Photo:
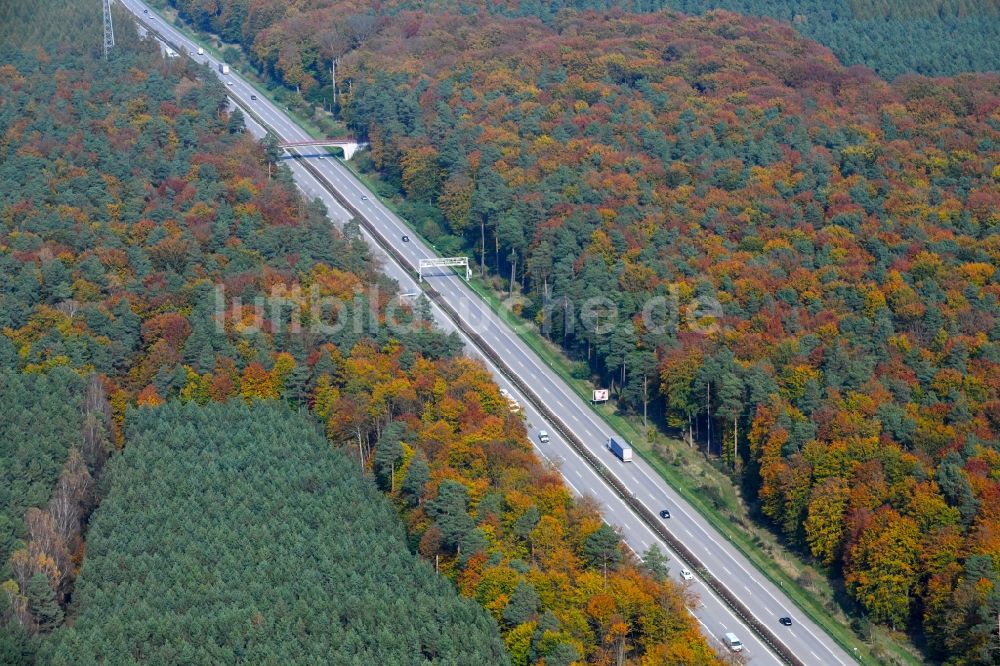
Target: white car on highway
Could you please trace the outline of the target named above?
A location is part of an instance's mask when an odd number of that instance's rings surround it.
[[[691,571],[686,568],[682,568],[680,572],[681,577],[686,581],[693,580],[694,577]]]

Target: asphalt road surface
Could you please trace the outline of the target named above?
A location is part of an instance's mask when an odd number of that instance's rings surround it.
[[[745,604],[759,621],[772,628],[787,648],[808,664],[845,666],[855,662],[831,637],[801,614],[784,593],[753,566],[731,543],[678,495],[641,459],[622,464],[605,446],[612,431],[514,332],[515,322],[502,321],[451,269],[441,269],[427,279],[471,329],[477,332],[549,409],[556,413],[581,441],[655,514],[667,507],[672,515],[662,524],[689,548],[714,577]],[[708,638],[721,647],[721,637],[727,632],[735,633],[745,645],[744,656],[753,664],[783,663],[696,574],[691,581],[680,580],[681,560],[558,433],[507,378],[461,331],[457,331],[465,343],[467,355],[482,358],[499,383],[522,404],[532,442],[541,455],[559,466],[568,485],[576,493],[597,498],[606,521],[620,529],[627,544],[640,556],[655,542],[670,558],[670,575],[688,587],[699,598],[690,608]],[[413,276],[420,260],[439,256],[340,163],[317,148],[295,149],[300,159],[287,160],[298,186],[308,198],[323,200],[334,222],[341,223],[351,217],[327,189],[333,188],[366,218],[410,265],[403,268],[362,228],[365,239],[372,245],[385,273],[399,282],[401,293],[420,293],[420,287]],[[125,0],[123,4],[166,40],[197,61],[207,63],[226,84],[230,97],[250,113],[247,119],[249,130],[259,137],[266,132],[250,115],[257,116],[285,141],[311,140],[310,136],[238,74],[220,75],[217,61],[211,54],[196,55],[198,46],[137,0]],[[436,305],[431,305],[435,317],[444,330],[457,330],[452,320]],[[536,436],[541,429],[549,431],[550,441],[542,445]],[[322,183],[301,163],[305,159],[321,174]],[[777,618],[788,615],[794,619],[791,627],[780,626]]]

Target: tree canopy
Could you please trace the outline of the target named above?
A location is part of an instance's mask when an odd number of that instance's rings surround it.
[[[932,658],[976,659],[990,649],[988,626],[965,611],[972,583],[965,565],[980,555],[994,564],[978,599],[993,599],[1000,562],[995,548],[1000,389],[996,227],[1000,221],[1000,78],[993,72],[932,79],[913,75],[996,69],[999,24],[994,3],[731,2],[710,4],[784,19],[784,24],[717,10],[692,17],[662,10],[664,5],[701,13],[710,3],[492,2],[481,12],[459,2],[382,3],[372,12],[355,2],[309,3],[240,19],[226,1],[214,12],[177,0],[181,12],[206,30],[241,24],[240,40],[263,75],[298,88],[317,103],[330,91],[329,61],[338,57],[338,114],[371,148],[357,159],[437,248],[471,254],[498,291],[521,296],[517,310],[574,359],[582,377],[596,376],[623,412],[647,414],[726,461],[765,520],[791,545],[843,578],[850,603],[876,621],[921,632]],[[450,520],[431,535],[458,553]],[[915,553],[910,560],[880,557],[885,550]],[[960,647],[946,642],[964,631],[973,638]],[[884,80],[857,62],[868,63],[893,81]],[[718,303],[706,321],[703,303]]]
[[[93,517],[88,536],[88,554],[76,586],[76,619],[46,643],[39,659],[49,664],[136,663],[147,661],[196,664],[247,663],[430,664],[507,663],[495,622],[473,601],[462,599],[451,585],[408,551],[405,534],[391,506],[342,453],[333,452],[309,420],[280,403],[228,403],[202,406],[173,404],[130,411],[126,426],[126,447],[109,465],[110,491]]]
[[[971,0],[485,0],[437,0],[416,4],[407,0],[388,0],[374,4],[348,0],[315,0],[290,6],[261,4],[250,10],[244,0],[228,0],[207,4],[193,0],[158,0],[175,8],[199,28],[218,34],[228,41],[240,43],[257,61],[285,83],[309,90],[330,82],[329,61],[372,37],[390,23],[405,27],[413,38],[421,33],[420,22],[428,14],[476,15],[483,12],[509,19],[531,18],[564,30],[568,15],[613,12],[655,13],[678,12],[697,16],[721,10],[778,20],[831,50],[843,63],[867,65],[889,80],[903,74],[950,75],[971,71],[995,71],[1000,58],[1000,10],[996,3]]]
[[[0,642],[0,660],[47,663],[126,662],[153,659],[191,663],[333,661],[340,663],[603,663],[612,655],[682,664],[715,664],[716,658],[686,610],[680,588],[648,573],[624,553],[615,533],[601,533],[599,561],[585,556],[584,541],[602,525],[596,506],[572,500],[557,472],[542,465],[483,365],[459,356],[460,342],[430,325],[425,304],[400,305],[395,285],[382,276],[353,224],[331,226],[321,205],[302,199],[274,151],[238,131],[217,78],[185,59],[164,58],[119,20],[114,53],[104,62],[92,22],[81,34],[28,25],[25,39],[1,42],[0,89],[0,214],[0,361],[11,382],[15,441],[29,418],[42,418],[22,389],[28,385],[64,398],[65,408],[44,413],[66,421],[28,453],[41,463],[33,507],[15,497],[7,532],[16,535],[0,589],[0,621],[14,631]],[[433,200],[440,186],[424,159],[409,161],[407,182]],[[495,200],[510,190],[498,172],[482,188],[476,210],[497,214]],[[46,386],[65,375],[80,384],[83,397]],[[506,219],[505,238],[518,239],[517,221]],[[49,6],[33,16],[53,18],[60,10]],[[375,494],[376,487],[391,497],[395,511]],[[102,451],[113,461],[101,475]]]

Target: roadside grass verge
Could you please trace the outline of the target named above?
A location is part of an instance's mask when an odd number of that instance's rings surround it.
[[[225,52],[238,53],[238,62],[229,64],[233,70],[255,89],[258,96],[265,97],[281,108],[302,128],[314,139],[323,139],[333,136],[346,135],[346,128],[342,122],[335,120],[326,110],[318,112],[324,114],[328,128],[323,128],[315,119],[303,112],[309,107],[309,102],[296,100],[297,94],[281,85],[264,80],[257,75],[239,44],[225,42],[216,34],[195,30],[181,19],[177,11],[163,2],[149,3],[158,19],[172,27],[203,47],[206,53],[221,61],[225,58]]]
[[[644,435],[641,417],[627,417],[618,413],[613,402],[590,407],[612,429],[624,435],[650,466],[742,553],[808,617],[830,635],[849,654],[865,665],[890,664],[904,666],[919,666],[924,663],[905,636],[874,625],[868,626],[869,640],[861,640],[850,627],[851,620],[836,602],[836,591],[827,574],[803,561],[799,555],[787,549],[772,532],[754,522],[731,477],[716,460],[707,458],[697,447],[665,435],[655,424],[648,427],[648,436]],[[590,381],[574,374],[574,363],[554,344],[543,337],[536,326],[511,312],[495,285],[475,275],[469,283],[474,292],[499,316],[509,324],[520,339],[532,349],[551,371],[563,379],[579,398],[589,403],[592,397]],[[387,186],[377,175],[365,173],[342,161],[373,192],[383,192]],[[383,204],[399,215],[399,195],[381,197]],[[420,238],[420,233],[411,221],[400,218]],[[784,609],[793,615],[794,609]]]
[[[923,662],[902,636],[881,627],[870,626],[869,641],[860,640],[847,624],[849,620],[834,600],[835,592],[828,578],[779,543],[773,534],[754,524],[730,477],[693,448],[679,440],[665,436],[654,426],[645,435],[635,419],[619,415],[611,402],[592,406],[593,411],[613,429],[625,436],[648,463],[660,475],[721,534],[729,540],[809,617],[863,664],[894,664],[918,666]],[[590,402],[592,388],[588,380],[573,375],[574,363],[538,332],[534,325],[509,312],[500,296],[490,284],[474,276],[470,284],[475,292],[499,315],[511,324],[517,335],[583,400]],[[239,74],[262,95],[281,107],[313,138],[324,138],[332,134],[300,110],[296,94],[281,86],[260,80],[240,50]],[[191,39],[203,44],[206,51],[218,59],[223,59],[222,49],[239,45],[224,44],[218,36],[191,30],[172,9],[160,7],[159,16]],[[379,193],[383,204],[399,216],[398,196],[385,191],[392,187],[340,160],[373,193]],[[412,222],[400,216],[418,238],[420,233]]]
[[[868,641],[860,639],[850,627],[850,619],[836,602],[836,592],[827,574],[804,562],[800,556],[786,548],[773,533],[754,523],[730,476],[697,448],[665,435],[655,424],[648,427],[649,436],[644,435],[641,419],[620,415],[612,402],[590,407],[609,427],[625,436],[653,469],[740,551],[808,617],[830,635],[849,654],[865,665],[888,664],[903,666],[920,666],[924,662],[903,635],[871,624]],[[532,349],[551,371],[560,376],[581,400],[591,402],[592,384],[574,374],[574,363],[554,344],[544,338],[534,325],[511,312],[495,285],[474,275],[469,286],[493,311],[510,325],[520,339]],[[373,193],[382,193],[381,202],[399,216],[400,195],[384,193],[391,187],[374,174],[366,173],[341,160]],[[431,246],[412,221],[400,216],[415,235]]]
[[[872,640],[867,642],[858,638],[848,624],[850,620],[836,604],[834,590],[827,576],[806,564],[800,557],[783,547],[771,533],[753,525],[745,505],[737,494],[732,480],[708,461],[698,450],[675,438],[666,437],[654,426],[649,428],[650,437],[644,436],[641,422],[619,415],[611,402],[592,406],[592,410],[614,430],[622,434],[659,475],[663,477],[673,488],[793,601],[799,609],[863,664],[894,664],[918,666],[924,662],[892,632],[872,626]],[[518,337],[538,355],[551,371],[559,375],[580,398],[589,403],[592,397],[590,381],[573,376],[573,362],[553,344],[541,336],[536,327],[506,310],[500,297],[491,286],[476,276],[471,282],[474,291],[497,313],[511,323]],[[797,579],[795,571],[806,574],[810,589],[806,589]],[[779,566],[778,560],[785,562],[787,567]]]

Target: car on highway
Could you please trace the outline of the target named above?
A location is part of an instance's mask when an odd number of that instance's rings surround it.
[[[707,638],[718,640],[718,626],[722,620],[729,625],[728,629],[734,629],[739,635],[748,635],[748,641],[751,638],[749,629],[742,627],[745,626],[737,620],[734,625],[730,615],[722,601],[716,601],[716,597],[708,592],[708,588],[705,591],[705,604],[703,618],[707,626],[711,626],[713,629],[706,629]],[[626,469],[615,472],[622,475],[622,480],[628,490],[639,490],[639,496],[637,501],[642,503],[646,516],[655,516],[660,510],[655,509],[655,504],[660,503],[662,508],[662,489],[656,486],[660,484],[651,484],[647,490],[646,482],[641,479],[640,472],[644,475],[645,473],[640,469],[633,473]],[[505,327],[498,326],[494,328],[501,329],[502,335],[494,335],[492,339],[489,339],[489,344],[505,351],[504,356],[509,356],[509,365],[514,368],[517,358],[523,358],[528,362],[529,368],[535,368],[531,362],[532,357],[528,352],[523,353],[518,349],[514,349],[515,343],[509,340]],[[579,435],[588,443],[587,446],[595,451],[601,448],[604,439],[607,433],[601,425],[591,425],[589,419],[583,418],[583,425],[568,431],[574,436]],[[777,599],[772,606],[772,602],[768,602],[762,606],[755,606],[749,610],[760,620],[768,624],[774,621],[774,617],[766,606],[779,607],[787,604],[781,604],[782,594],[776,590]],[[705,550],[712,551],[716,550],[720,551],[720,557],[724,555],[729,557],[726,550],[717,545],[714,549],[710,543],[701,543],[704,541],[700,536],[696,539],[692,539],[693,543],[689,544],[692,551],[700,556],[701,552]],[[354,189],[358,183],[349,177],[346,183],[336,185],[336,189],[340,191],[341,195],[345,202],[345,204],[351,201],[350,197],[354,192],[359,191]],[[793,649],[804,650],[803,642],[794,637],[800,631],[791,628],[787,635],[783,630],[779,630],[779,634],[785,641],[794,642]],[[680,574],[685,586],[687,582],[694,582],[696,578],[691,571],[678,565],[674,570],[675,575]],[[386,222],[380,218],[380,226],[379,231],[390,237],[396,222],[392,220]],[[308,138],[307,136],[300,134],[300,130],[292,125],[292,130],[283,138],[289,141],[296,141],[302,138]],[[747,583],[756,590],[758,586],[756,582],[755,571],[753,571],[745,578],[740,576],[735,580],[746,580]],[[580,413],[574,402],[565,412],[564,422],[572,422],[569,417],[575,413]],[[613,492],[609,489],[606,499],[608,506],[609,515],[614,511],[611,507],[613,501],[617,501]],[[673,523],[671,518],[672,527],[680,527],[689,522],[689,515],[682,512],[682,519],[677,523]],[[604,492],[603,486],[599,482],[595,484],[592,480],[588,485],[595,493],[599,491]],[[817,663],[835,663],[828,656],[828,652],[821,652],[823,658],[817,658]],[[525,378],[529,380],[533,379],[541,381],[543,377],[531,376],[536,374],[536,370],[530,370],[525,374]],[[637,522],[640,529],[636,533],[640,535],[644,535],[648,534],[647,528],[642,526],[641,521]],[[732,559],[722,559],[722,561],[730,563],[728,567],[739,574],[739,569],[732,563]],[[316,154],[306,154],[312,151],[306,150],[302,150],[302,156],[317,158]],[[153,13],[146,10],[147,21],[147,25],[151,24],[153,20],[151,16]],[[625,527],[631,531],[628,532],[630,541],[632,537],[630,533],[635,532],[636,528],[630,524]],[[309,175],[304,171],[295,171],[302,178],[309,179]],[[564,397],[569,394],[565,393],[562,389],[556,389],[556,395]],[[754,642],[749,646],[756,653],[758,643]],[[270,102],[268,105],[259,105],[255,108],[259,110],[265,106],[271,110]],[[370,199],[366,196],[359,195],[361,201],[366,202]],[[609,462],[615,462],[609,460],[611,453],[603,453]],[[761,595],[754,594],[750,594],[748,598],[757,598]],[[279,114],[278,121],[288,121]],[[316,168],[320,171],[327,171],[325,166]],[[700,590],[702,581],[701,580],[697,586],[691,586]],[[536,430],[536,437],[541,438],[542,433]],[[539,448],[547,451],[550,448],[546,445]],[[824,636],[822,647],[826,649],[826,641]],[[318,159],[325,160],[325,155],[318,155]],[[457,293],[457,289],[445,293],[453,294]],[[722,539],[722,546],[726,546],[724,536]],[[813,647],[818,652],[822,651],[820,647]],[[601,476],[594,476],[593,479],[599,480]],[[214,60],[211,64],[214,70],[215,64]],[[590,468],[583,466],[584,472]],[[473,312],[478,313],[479,309],[474,309]],[[486,331],[482,337],[487,338]],[[719,644],[719,649],[725,649]],[[571,475],[567,474],[567,478],[571,478]],[[272,115],[268,113],[268,119]],[[541,439],[535,439],[537,443]],[[564,451],[560,447],[559,452]],[[661,496],[657,501],[657,495]],[[711,569],[715,571],[715,565]],[[845,656],[845,662],[849,660]],[[627,507],[623,513],[628,511]],[[493,342],[493,340],[498,340],[498,342]],[[691,531],[696,531],[693,527]],[[734,560],[739,563],[739,559]],[[570,395],[571,400],[574,398]],[[577,408],[576,412],[572,411]],[[362,213],[369,209],[365,209]],[[808,644],[808,640],[804,643]],[[631,476],[624,476],[627,474]]]
[[[743,647],[742,643],[736,635],[728,631],[724,636],[724,642],[729,649],[734,652],[738,652],[742,651]]]
[[[226,84],[228,86],[232,86],[233,84],[233,82],[231,81],[227,81]]]
[[[538,434],[538,439],[540,443],[547,443],[551,440],[549,434],[546,430],[540,430]]]
[[[257,100],[257,96],[253,94],[250,97],[251,100],[255,101]]]
[[[659,512],[659,516],[664,519],[668,519],[672,516],[671,515],[669,511],[670,510],[664,509]]]
[[[784,626],[792,626],[792,621],[790,617],[787,616],[779,618],[779,623],[783,625]]]
[[[402,242],[409,242],[410,239],[409,239],[408,235],[403,235],[401,238]]]

